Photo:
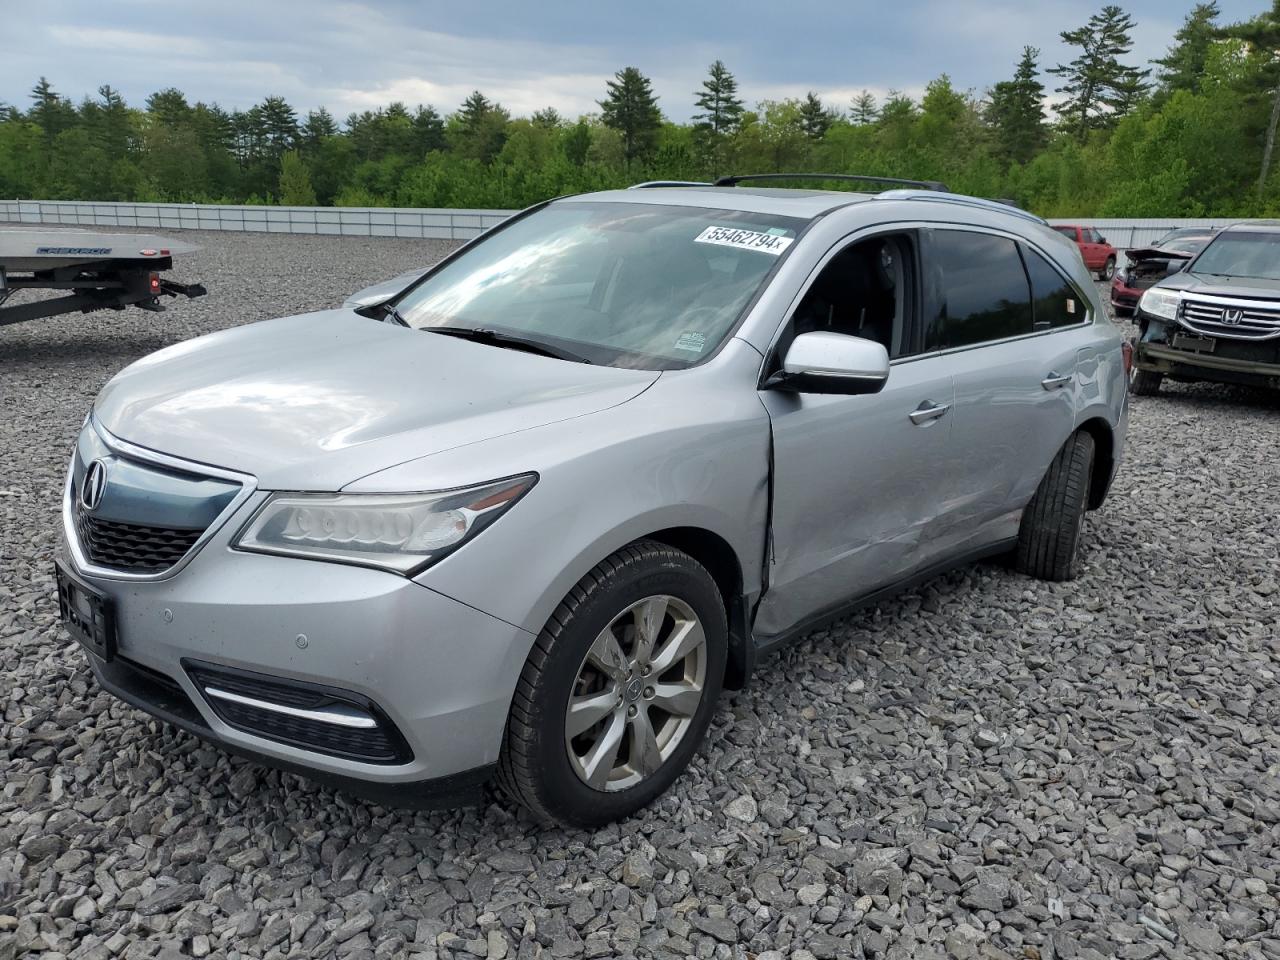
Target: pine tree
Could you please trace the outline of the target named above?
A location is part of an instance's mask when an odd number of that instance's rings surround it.
[[[27,117],[40,128],[43,133],[47,149],[51,150],[55,139],[59,133],[71,127],[75,122],[75,107],[55,92],[47,78],[41,76],[38,82],[33,88],[30,95],[33,103]]]
[[[1083,140],[1091,129],[1109,126],[1132,109],[1146,92],[1149,71],[1121,63],[1120,59],[1132,50],[1131,34],[1137,24],[1117,5],[1108,5],[1091,17],[1086,26],[1059,34],[1066,44],[1080,48],[1080,54],[1070,63],[1051,68],[1046,72],[1063,78],[1064,84],[1055,92],[1067,94],[1066,100],[1054,108],[1079,139]]]
[[[1277,126],[1280,121],[1280,0],[1273,0],[1272,9],[1245,22],[1228,27],[1223,31],[1225,35],[1242,40],[1257,53],[1262,66],[1255,74],[1251,84],[1253,96],[1267,96],[1271,101],[1271,111],[1266,133],[1257,189],[1260,198],[1264,193],[1272,162]]]
[[[309,148],[314,149],[321,141],[338,133],[337,124],[332,115],[325,107],[322,106],[316,110],[309,111],[301,128],[300,139]]]
[[[1215,20],[1221,14],[1216,0],[1206,3],[1197,3],[1187,15],[1182,25],[1175,35],[1175,44],[1169,48],[1165,57],[1152,61],[1160,67],[1159,79],[1163,93],[1171,93],[1177,90],[1187,90],[1194,93],[1199,91],[1210,48],[1220,34]]]
[[[821,99],[811,90],[799,105],[799,114],[801,126],[806,136],[813,140],[821,140],[834,121],[835,115],[823,104]]]
[[[1040,51],[1027,45],[1017,66],[1013,79],[997,83],[992,90],[985,118],[994,130],[999,151],[1006,160],[1025,164],[1044,146],[1047,139],[1043,107],[1044,87],[1038,78],[1039,71],[1037,61]]]
[[[716,137],[728,134],[737,129],[741,122],[743,111],[743,101],[737,97],[737,80],[721,61],[717,60],[710,66],[708,79],[702,82],[702,89],[695,102],[700,111],[694,114],[695,128]]]
[[[169,87],[152,94],[146,100],[147,112],[162,126],[173,128],[179,126],[190,118],[191,108],[184,93],[176,88]]]
[[[464,101],[457,114],[452,118],[449,135],[451,144],[463,156],[488,164],[498,155],[506,141],[510,114],[498,104],[491,101],[478,91],[474,91]]]
[[[278,157],[295,146],[299,132],[297,117],[295,111],[282,97],[268,96],[257,109],[260,111],[266,151],[271,157]]]
[[[864,90],[852,100],[849,118],[850,122],[856,125],[863,126],[875,123],[879,115],[876,99],[870,91]]]
[[[412,119],[415,152],[421,157],[430,152],[442,149],[446,146],[444,120],[432,105],[419,105]]]
[[[290,206],[314,206],[317,202],[308,167],[303,159],[297,151],[288,151],[281,155],[281,170],[279,180],[281,203]]]
[[[626,67],[615,74],[615,79],[607,82],[607,97],[598,103],[602,110],[601,118],[604,125],[618,131],[622,138],[624,158],[628,165],[649,155],[655,146],[662,119],[650,81],[636,67]]]
[[[531,117],[531,122],[536,126],[546,129],[555,129],[559,127],[564,123],[564,119],[554,107],[546,107],[533,113]]]

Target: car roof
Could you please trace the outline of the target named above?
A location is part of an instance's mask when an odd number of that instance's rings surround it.
[[[660,186],[604,191],[566,197],[555,202],[618,202],[723,209],[812,220],[838,208],[884,200],[944,203],[980,207],[989,211],[1041,224],[1046,222],[1036,216],[1003,202],[926,189],[891,189],[879,193],[747,186]]]
[[[1235,223],[1223,228],[1222,232],[1231,231],[1243,231],[1264,232],[1273,233],[1280,232],[1280,220],[1272,219]]]

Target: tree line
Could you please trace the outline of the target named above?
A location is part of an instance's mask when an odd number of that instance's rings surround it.
[[[1165,56],[1147,65],[1131,62],[1136,21],[1118,5],[1105,5],[1085,23],[1059,34],[1074,56],[1066,63],[1042,65],[1040,51],[1026,46],[1010,77],[979,93],[957,89],[945,73],[930,82],[919,100],[896,90],[880,99],[865,91],[847,104],[828,103],[812,92],[802,98],[746,104],[728,67],[716,60],[698,91],[693,120],[681,124],[664,117],[651,81],[634,66],[619,70],[603,91],[598,112],[571,119],[550,108],[519,118],[477,90],[447,116],[430,105],[391,104],[338,120],[322,107],[301,116],[285,99],[271,95],[248,110],[227,110],[168,87],[149,96],[142,107],[129,106],[109,84],[76,104],[41,77],[25,106],[0,103],[0,197],[312,205],[519,208],[552,196],[623,186],[650,179],[705,180],[727,173],[817,171],[940,180],[961,193],[1010,199],[1045,216],[1265,216],[1280,213],[1280,182],[1271,163],[1280,107],[1280,3],[1243,22],[1224,24],[1213,0],[1192,7]]]

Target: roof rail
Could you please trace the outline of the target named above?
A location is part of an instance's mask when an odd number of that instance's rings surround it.
[[[661,180],[655,180],[634,184],[626,189],[637,189],[671,187],[688,187],[711,186],[711,182],[700,181]]]
[[[865,183],[874,183],[942,192],[949,192],[946,185],[937,181],[926,181],[864,175],[817,173],[769,173],[727,176],[717,179],[713,185],[718,187],[733,186],[743,182],[806,179],[847,181]]]
[[[1047,224],[1046,220],[1005,200],[997,199],[987,199],[961,194],[940,194],[935,191],[926,191],[907,189],[882,192],[877,199],[886,200],[927,200],[947,202],[996,210],[1021,217],[1040,224]]]

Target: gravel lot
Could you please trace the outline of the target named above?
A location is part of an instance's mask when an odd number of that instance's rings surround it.
[[[353,289],[440,256],[443,246],[427,242],[208,234],[177,276],[206,281],[211,295],[158,316],[134,310],[0,328],[0,702],[0,960],[38,950],[46,957],[248,956],[711,957],[1082,957],[1280,956],[1280,782],[1277,507],[1280,404],[1264,396],[1212,387],[1167,386],[1159,398],[1135,400],[1127,460],[1108,505],[1090,519],[1085,575],[1067,586],[1037,583],[990,564],[959,571],[808,638],[766,663],[752,689],[723,701],[708,748],[673,792],[640,818],[593,834],[540,829],[500,805],[436,814],[387,811],[225,755],[100,693],[78,651],[58,628],[50,572],[66,454],[93,394],[117,368],[163,345],[226,326],[334,304]]]

